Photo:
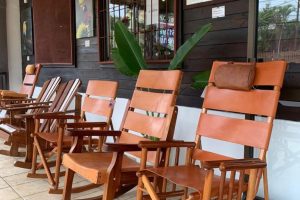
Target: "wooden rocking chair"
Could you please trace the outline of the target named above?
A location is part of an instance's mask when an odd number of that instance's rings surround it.
[[[40,120],[57,120],[61,122],[57,131],[49,133],[47,130],[41,131],[40,127],[36,125],[34,136],[34,153],[32,165],[32,172],[27,176],[32,177],[45,177],[35,173],[39,166],[38,167],[36,164],[37,152],[41,158],[43,166],[46,172],[46,176],[53,187],[49,192],[52,193],[62,193],[62,190],[58,190],[59,184],[59,176],[62,174],[60,170],[62,155],[63,151],[67,151],[71,148],[73,141],[72,137],[64,136],[65,128],[65,119],[75,119],[76,123],[68,123],[69,128],[72,127],[77,129],[102,130],[108,130],[113,125],[111,120],[117,91],[118,83],[113,81],[105,81],[91,80],[88,84],[85,98],[81,110],[82,110],[81,115],[73,116],[68,115],[64,116],[60,114],[58,115],[53,114],[49,115],[45,115],[43,114],[35,116],[36,124],[40,124]],[[50,165],[41,146],[42,140],[52,144],[53,152],[56,156],[55,174],[53,176],[50,172]],[[96,144],[96,149],[100,151],[105,140],[105,137],[101,137],[97,139],[90,137],[84,138],[89,150],[92,149],[93,144]],[[103,122],[90,122],[86,121],[86,115],[88,113],[96,115]]]
[[[139,183],[137,193],[137,199],[144,199],[143,192],[147,192],[153,200],[170,197],[181,196],[186,200],[188,196],[188,187],[196,192],[190,194],[188,199],[197,199],[208,200],[212,198],[221,200],[234,198],[241,199],[241,193],[247,191],[247,184],[244,183],[244,176],[247,171],[250,171],[247,200],[254,198],[258,189],[260,179],[263,174],[264,190],[264,195],[266,200],[268,199],[267,171],[265,162],[272,129],[273,121],[276,115],[277,106],[283,81],[286,66],[286,62],[282,61],[276,61],[260,63],[256,63],[256,74],[254,82],[254,87],[248,91],[244,91],[227,88],[222,88],[216,87],[215,74],[218,68],[227,62],[213,62],[212,71],[210,77],[196,134],[195,144],[191,143],[177,142],[169,143],[159,142],[149,143],[141,142],[140,146],[142,149],[142,162],[139,177]],[[204,137],[254,147],[260,150],[258,159],[242,160],[232,158],[218,153],[207,151],[202,149],[201,140]],[[174,164],[169,163],[172,159],[169,157],[165,157],[165,164],[158,167],[150,168],[146,167],[147,154],[148,150],[157,149],[158,155],[161,149],[165,149],[169,152],[171,147],[175,147],[176,151]],[[264,117],[255,121],[224,116],[224,112],[247,114],[251,114]],[[178,165],[179,155],[179,150],[182,146],[188,148],[185,165]],[[159,191],[157,189],[156,179],[163,179],[163,189]],[[212,172],[214,168],[221,168],[221,176],[216,175]],[[176,184],[167,191],[167,181]],[[226,177],[226,170],[231,172],[229,180]],[[236,180],[236,174],[240,174],[240,179]],[[232,80],[237,77],[228,77],[224,77]],[[240,67],[247,63],[238,63]],[[176,185],[183,187],[183,189],[176,188]],[[221,113],[212,111],[222,111]]]
[[[31,129],[28,127],[24,118],[20,118],[20,114],[24,114],[31,115],[41,112],[44,110],[49,108],[50,101],[52,97],[55,93],[61,80],[59,76],[45,82],[40,93],[35,102],[24,103],[18,104],[10,104],[6,105],[3,109],[9,111],[8,123],[4,123],[0,124],[0,137],[5,139],[5,143],[11,145],[9,152],[5,150],[0,150],[0,154],[8,155],[12,156],[16,156],[20,155],[18,149],[21,145],[25,145],[26,137],[25,133],[27,129]]]
[[[41,107],[43,112],[58,113],[64,113],[68,107],[73,98],[81,83],[80,80],[76,79],[59,85],[55,97],[50,106],[46,105],[29,106],[24,108],[28,109],[35,108],[37,109]],[[35,125],[34,122],[34,116],[40,112],[34,113],[28,113],[15,116],[19,118],[25,120],[25,129],[23,133],[21,128],[19,134],[17,128],[16,132],[20,138],[19,142],[25,143],[26,151],[25,157],[24,161],[19,161],[15,162],[15,166],[25,168],[31,168],[32,164],[33,142],[33,135]],[[49,127],[46,120],[41,126],[41,130],[51,128],[51,132],[55,127],[55,123]]]
[[[23,82],[23,84],[19,92],[12,91],[8,90],[0,90],[0,106],[3,107],[8,104],[18,103],[31,102],[35,100],[31,98],[33,94],[42,66],[39,64],[34,65],[28,65],[26,68],[26,73]]]
[[[82,143],[83,136],[113,136],[118,137],[117,142],[109,145],[107,143],[104,148],[105,152],[95,153],[77,153],[65,154],[63,158],[63,164],[67,169],[65,177],[65,183],[63,195],[63,199],[67,200],[71,198],[71,193],[80,191],[80,188],[72,188],[72,184],[74,173],[76,173],[92,182],[93,184],[104,185],[103,199],[112,199],[125,193],[137,185],[137,180],[136,173],[140,164],[135,159],[128,155],[124,155],[125,152],[136,151],[130,154],[139,157],[140,148],[138,148],[137,143],[142,140],[172,140],[177,113],[175,105],[176,100],[182,76],[182,74],[179,70],[169,71],[162,71],[142,70],[139,75],[134,92],[121,126],[121,131],[107,131],[69,130],[70,135],[76,136],[78,142],[74,144],[74,152],[80,151]],[[148,160],[153,161],[155,157]]]

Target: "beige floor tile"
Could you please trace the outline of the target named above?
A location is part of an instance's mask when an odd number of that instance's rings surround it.
[[[29,178],[27,177],[27,173],[28,172],[24,173],[9,176],[2,178],[11,186],[15,186],[21,184],[29,183],[30,182],[38,181],[41,179],[35,179]]]
[[[6,188],[10,186],[1,178],[0,179],[0,189]]]
[[[19,199],[20,197],[12,188],[8,187],[9,188],[0,189],[0,197],[6,200],[12,200]]]
[[[61,200],[62,198],[62,196],[60,195],[49,194],[48,191],[43,191],[45,192],[42,192],[34,194],[27,196],[24,197],[24,200]]]
[[[43,192],[44,191],[48,191],[49,189],[49,184],[42,180],[37,180],[39,181],[35,181],[27,183],[17,185],[11,187],[22,197],[23,197],[37,193]]]

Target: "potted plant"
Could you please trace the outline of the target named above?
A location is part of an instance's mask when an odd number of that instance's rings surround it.
[[[142,52],[141,48],[134,35],[128,31],[127,27],[119,20],[115,25],[115,39],[117,46],[117,48],[112,49],[112,58],[117,69],[123,74],[130,76],[134,76],[136,77],[141,69],[147,69],[147,65]],[[203,26],[197,31],[182,45],[178,48],[175,55],[168,66],[168,70],[172,70],[179,69],[187,56],[198,43],[211,29],[212,25],[210,23]],[[195,76],[195,80],[197,80],[198,76]],[[194,84],[198,86],[198,83]]]

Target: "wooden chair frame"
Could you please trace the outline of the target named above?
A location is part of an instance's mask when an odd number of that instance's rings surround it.
[[[20,104],[20,107],[11,107],[10,109],[12,110],[17,109],[21,109],[25,111],[28,110],[32,110],[34,111],[28,113],[15,115],[15,118],[19,120],[25,121],[25,129],[19,129],[24,131],[20,132],[20,136],[22,135],[22,144],[23,146],[25,142],[25,144],[26,149],[24,161],[19,160],[15,162],[14,166],[24,168],[31,168],[33,141],[32,134],[34,130],[34,117],[37,113],[44,112],[56,112],[60,111],[60,108],[59,108],[61,104],[60,100],[65,98],[64,93],[63,95],[64,90],[68,84],[67,83],[63,83],[58,86],[58,88],[54,100],[48,103],[32,103],[34,104],[28,103]],[[44,91],[41,91],[41,96],[43,92]],[[37,111],[38,109],[38,112],[34,112]]]
[[[25,103],[33,102],[36,100],[32,98],[32,97],[36,84],[38,80],[39,76],[42,66],[41,64],[36,64],[35,67],[35,74],[25,74],[24,81],[23,79],[23,84],[21,88],[19,93],[22,94],[26,94],[28,95],[25,99],[25,97],[18,98],[10,97],[9,96],[7,97],[0,95],[0,107],[4,107],[8,104]]]
[[[21,155],[18,149],[20,145],[25,145],[25,138],[26,134],[24,133],[30,129],[30,121],[27,125],[25,118],[19,117],[25,114],[25,113],[31,115],[37,113],[42,112],[46,109],[48,109],[51,102],[52,97],[55,93],[61,80],[59,76],[45,82],[39,95],[35,101],[30,103],[13,104],[9,104],[3,109],[8,111],[9,113],[8,123],[2,123],[0,126],[0,136],[6,140],[5,144],[11,145],[9,152],[5,150],[0,150],[0,154],[15,156]]]
[[[62,193],[62,191],[59,187],[59,177],[64,174],[60,169],[63,152],[72,151],[71,145],[65,145],[65,132],[66,128],[75,128],[79,130],[87,129],[91,130],[95,129],[104,131],[109,130],[112,125],[112,119],[113,109],[115,101],[118,83],[113,81],[102,81],[94,80],[89,82],[87,87],[86,96],[82,106],[78,102],[77,104],[79,108],[81,106],[81,114],[73,116],[58,114],[43,114],[35,115],[35,124],[36,124],[34,136],[34,145],[32,167],[32,171],[28,175],[29,177],[38,178],[43,178],[47,177],[49,182],[53,188],[50,188],[49,193]],[[58,133],[54,142],[52,138],[49,134],[49,139],[46,137],[41,137],[41,133],[39,125],[41,120],[50,120],[48,121],[59,120],[58,128],[53,134]],[[54,147],[51,154],[56,156],[55,171],[54,175],[50,171],[51,163],[48,163],[49,155],[45,154],[40,143],[42,141],[51,142]],[[106,118],[106,121],[102,122],[90,122],[86,121],[86,113],[92,113]],[[100,137],[96,141],[97,150],[100,151],[105,140],[105,137]],[[91,136],[84,141],[87,143],[90,151],[94,139]],[[37,174],[36,171],[41,165],[45,170],[46,174]],[[38,166],[36,164],[37,152],[39,155],[42,161]],[[72,123],[66,121],[72,119],[76,121]]]
[[[136,186],[137,182],[136,172],[139,164],[128,157],[125,153],[131,153],[137,157],[140,150],[136,143],[141,140],[150,140],[148,139],[139,137],[130,133],[129,130],[141,133],[147,133],[147,135],[157,137],[163,140],[171,140],[173,136],[177,114],[177,109],[175,106],[176,97],[177,97],[182,75],[181,71],[161,71],[141,70],[132,99],[129,103],[121,127],[121,131],[101,131],[87,130],[83,131],[75,129],[69,130],[69,134],[76,138],[74,145],[74,152],[80,151],[83,142],[82,138],[85,136],[111,136],[118,137],[117,142],[104,145],[104,153],[95,153],[89,154],[88,162],[92,165],[102,165],[101,156],[108,157],[107,163],[103,169],[99,169],[99,176],[95,177],[91,175],[86,175],[90,172],[81,175],[98,185],[104,185],[104,191],[101,199],[112,199],[123,194]],[[71,198],[71,193],[79,191],[80,188],[72,188],[73,175],[80,172],[74,170],[74,164],[69,164],[68,159],[78,158],[88,155],[86,154],[70,153],[72,154],[64,154],[63,163],[67,169],[65,177],[65,183],[63,199],[67,200]],[[153,116],[141,114],[135,114],[136,110],[142,110],[147,112],[160,113],[156,119],[156,114]],[[137,166],[137,168],[131,166],[129,170],[123,171],[124,167],[129,165]],[[161,127],[160,131],[154,131],[153,127]],[[153,161],[154,157],[148,160]],[[168,90],[170,93],[163,92]],[[76,165],[80,166],[81,162]],[[160,121],[157,125],[156,121]]]
[[[221,160],[209,161],[204,161],[202,165],[202,170],[203,192],[202,197],[199,193],[195,192],[188,196],[188,187],[183,187],[182,189],[178,190],[175,183],[171,183],[172,188],[171,191],[167,191],[168,180],[164,178],[160,180],[159,172],[157,175],[154,171],[148,170],[146,165],[147,155],[149,151],[156,151],[157,157],[161,157],[161,160],[156,161],[153,166],[157,168],[162,167],[175,166],[179,167],[179,157],[183,149],[186,148],[185,163],[186,166],[192,166],[194,165],[192,157],[192,153],[196,145],[195,143],[191,142],[174,141],[170,142],[155,142],[155,144],[144,141],[140,141],[139,146],[142,150],[142,158],[140,171],[136,174],[139,178],[139,185],[137,191],[137,199],[150,198],[153,200],[163,199],[167,197],[172,197],[181,196],[185,199],[194,200],[198,199],[205,200],[210,200],[212,196],[211,195],[212,186],[214,182],[213,179],[215,169],[218,168],[221,173],[217,199],[222,200],[224,196],[229,200],[235,199],[237,200],[241,200],[246,186],[247,188],[247,200],[253,200],[256,193],[256,187],[258,176],[258,170],[264,170],[266,167],[266,162],[256,158],[252,159]],[[158,187],[159,180],[163,183],[160,192],[156,192]],[[191,175],[196,175],[200,170],[191,171]],[[174,158],[171,159],[171,154],[172,148],[174,151]],[[229,189],[225,191],[224,188],[225,184],[229,185]],[[247,185],[245,181],[247,177],[247,173],[249,176],[249,180]],[[238,187],[236,187],[236,176],[238,176]],[[225,180],[228,174],[230,178],[229,181]],[[148,195],[143,195],[143,192],[148,193]],[[172,159],[175,163],[170,164]],[[189,187],[193,188],[192,185]],[[164,154],[163,152],[168,152]]]
[[[222,190],[229,189],[228,195],[229,199],[233,196],[231,185],[224,185],[225,173],[221,172],[221,177],[214,176],[212,171],[208,172],[208,177],[204,174],[199,175],[199,180],[188,180],[171,177],[176,172],[178,177],[188,176],[187,169],[194,170],[195,162],[200,160],[201,168],[195,170],[198,171],[205,170],[205,163],[213,162],[215,167],[233,164],[236,168],[233,167],[231,171],[239,170],[241,166],[245,169],[251,169],[251,182],[249,182],[249,194],[251,199],[256,194],[261,176],[263,176],[264,190],[265,199],[268,200],[267,170],[265,166],[266,156],[271,134],[273,121],[276,115],[276,111],[287,63],[283,61],[276,61],[261,63],[256,63],[256,74],[254,86],[272,86],[273,90],[255,89],[247,92],[227,89],[219,89],[214,86],[214,73],[218,67],[228,62],[215,61],[214,62],[201,114],[198,125],[195,141],[195,147],[191,148],[189,143],[176,143],[172,144],[156,142],[147,145],[139,144],[143,148],[141,167],[142,174],[139,178],[139,182],[137,194],[137,199],[143,199],[144,185],[148,192],[153,199],[160,197],[166,198],[167,196],[182,195],[187,199],[187,188],[192,188],[199,191],[198,199],[209,199],[218,196],[217,191],[211,189],[216,187],[216,181],[211,182],[211,177],[216,178],[220,183],[219,199],[223,199],[223,194]],[[242,160],[241,163],[233,158],[219,154],[203,150],[201,142],[201,137],[206,137],[258,148],[260,152],[257,160]],[[175,166],[169,166],[168,162],[169,158],[166,158],[166,165],[154,166],[154,168],[146,168],[147,149],[152,149],[157,146],[157,152],[164,148],[176,147],[176,159]],[[147,174],[155,175],[159,177],[185,187],[183,193],[174,190],[170,193],[165,191],[166,187],[161,191],[157,191],[156,181],[152,186]],[[267,120],[262,122],[231,118],[208,112],[209,110],[266,116]],[[189,147],[186,163],[186,166],[178,166],[178,147]],[[194,185],[201,185],[204,179],[209,182],[202,187]],[[235,173],[233,172],[231,176],[232,183],[234,181]],[[238,63],[241,65],[247,65],[247,63]],[[197,199],[194,196],[189,199]],[[252,101],[249,105],[245,103]],[[239,128],[235,128],[237,124]],[[147,171],[146,175],[143,171]]]

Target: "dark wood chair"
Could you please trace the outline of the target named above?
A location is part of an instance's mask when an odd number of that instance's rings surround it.
[[[39,77],[40,71],[42,67],[39,63],[34,66],[35,65],[29,65],[26,67],[26,71],[22,86],[19,92],[12,91],[8,90],[0,90],[0,103],[1,107],[5,107],[5,105],[9,104],[18,103],[31,102],[35,100],[31,98],[33,97],[32,96],[37,82]]]
[[[59,76],[45,82],[39,95],[35,101],[33,102],[17,104],[9,104],[2,108],[8,111],[9,115],[6,120],[2,120],[9,123],[0,123],[0,137],[4,139],[6,144],[10,144],[10,150],[8,151],[4,150],[0,150],[0,154],[8,155],[12,156],[16,156],[20,155],[18,150],[21,145],[25,145],[26,137],[25,131],[27,127],[26,122],[24,119],[17,117],[21,114],[25,114],[26,113],[30,115],[41,112],[45,109],[49,109],[48,108],[51,102],[51,99],[55,93],[61,80]]]
[[[139,74],[134,92],[124,117],[120,131],[93,131],[73,129],[68,133],[76,138],[77,143],[74,143],[74,152],[80,151],[82,143],[83,136],[113,136],[117,137],[117,143],[105,144],[105,152],[95,153],[75,153],[65,154],[63,158],[63,164],[67,169],[65,177],[65,183],[63,199],[71,199],[71,193],[81,191],[80,188],[72,188],[72,182],[74,173],[76,173],[97,185],[104,185],[103,199],[112,199],[128,191],[137,185],[137,180],[136,173],[139,167],[139,163],[131,156],[139,157],[140,153],[137,143],[142,140],[172,140],[177,113],[175,104],[182,76],[182,72],[178,70],[170,71],[162,71],[142,70]],[[153,161],[158,158],[151,157],[148,161]],[[124,154],[126,152],[131,154]]]
[[[256,73],[254,82],[254,86],[250,91],[245,91],[230,89],[221,89],[215,86],[215,72],[219,67],[228,62],[221,62],[215,61],[213,65],[204,101],[201,115],[199,119],[196,135],[195,146],[190,143],[178,142],[171,143],[155,142],[150,144],[140,143],[142,150],[142,162],[139,175],[139,182],[137,194],[137,199],[141,199],[144,197],[143,192],[147,191],[151,198],[154,199],[181,196],[185,199],[203,199],[207,200],[213,198],[224,199],[241,198],[241,193],[247,191],[247,185],[243,182],[246,169],[250,171],[250,179],[248,187],[249,192],[247,199],[253,199],[257,191],[261,177],[263,174],[264,192],[265,199],[268,199],[267,169],[265,168],[266,155],[271,135],[273,123],[276,113],[278,102],[286,68],[286,62],[282,61],[276,61],[260,63],[256,63]],[[259,152],[257,160],[239,160],[214,152],[202,149],[201,140],[204,137],[257,148]],[[169,161],[173,160],[166,156],[164,165],[159,165],[152,167],[146,167],[147,154],[148,150],[157,149],[158,154],[161,148],[170,151],[171,146],[176,148],[174,167]],[[224,112],[246,114],[250,114],[264,117],[264,120],[251,120],[229,117],[223,114]],[[179,154],[178,151],[182,146],[188,148],[185,165],[178,165]],[[156,182],[152,179],[164,179],[163,190],[158,191]],[[179,189],[174,186],[167,190],[167,181],[182,187],[184,189]],[[217,168],[221,166],[221,177],[213,173],[213,168]],[[235,179],[235,171],[240,171],[241,177],[238,182]],[[226,171],[231,171],[230,179],[226,179]],[[196,191],[188,196],[188,188]],[[237,63],[240,65],[247,65],[247,63]],[[211,111],[222,111],[221,113]]]
[[[79,79],[75,79],[77,80],[72,80],[66,83],[61,83],[58,87],[55,97],[50,106],[46,105],[30,106],[24,107],[24,109],[32,108],[33,109],[39,109],[41,106],[43,110],[39,110],[42,112],[59,113],[65,113],[67,109],[78,89],[81,83]],[[34,122],[34,116],[39,113],[29,113],[16,115],[15,117],[20,119],[25,120],[25,129],[23,132],[21,131],[15,136],[20,138],[19,143],[21,140],[23,145],[25,142],[26,149],[26,153],[24,161],[17,161],[14,166],[25,168],[32,168],[32,162],[33,140],[33,135],[35,125]],[[51,129],[52,132],[55,128],[55,123],[54,121],[49,128],[49,124],[46,119],[41,125],[41,130],[46,129]]]
[[[62,190],[58,190],[59,184],[59,177],[62,173],[60,171],[62,155],[63,151],[67,151],[71,148],[73,141],[73,137],[64,136],[66,127],[65,124],[65,119],[72,119],[72,116],[64,116],[60,114],[56,115],[54,114],[48,115],[43,114],[39,115],[35,115],[36,124],[40,124],[40,120],[56,120],[59,122],[57,131],[50,132],[46,129],[42,130],[37,125],[34,132],[34,154],[33,158],[32,171],[29,175],[29,177],[46,177],[36,173],[36,170],[40,167],[36,165],[37,153],[38,153],[42,161],[41,165],[47,173],[45,174],[53,188],[50,189],[49,193],[62,193]],[[109,130],[112,124],[111,118],[113,113],[118,84],[117,82],[111,81],[103,81],[93,80],[88,83],[86,94],[81,110],[81,115],[73,116],[76,122],[74,123],[68,123],[69,127],[93,130]],[[41,142],[51,143],[52,155],[56,156],[55,174],[53,176],[50,172],[51,163],[50,165],[47,161],[49,157],[42,148]],[[85,137],[85,144],[89,145],[87,146],[90,151],[95,143],[95,150],[100,151],[105,140],[105,137],[101,137],[97,139],[90,137]],[[88,113],[97,115],[97,117],[102,118],[101,122],[92,122],[86,121],[86,115]]]

